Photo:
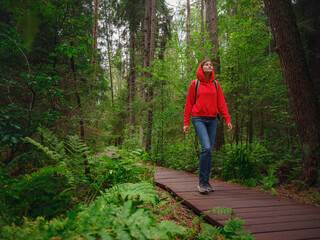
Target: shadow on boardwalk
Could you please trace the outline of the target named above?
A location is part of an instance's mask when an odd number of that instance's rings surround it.
[[[316,207],[303,204],[276,196],[270,195],[251,188],[217,180],[210,180],[210,184],[215,188],[215,192],[204,195],[199,193],[197,188],[198,182],[198,175],[177,171],[160,167],[156,167],[155,181],[157,185],[170,191],[179,198],[185,200],[184,204],[191,208],[198,214],[217,207],[225,207],[232,208],[239,218],[245,220],[244,229],[250,231],[256,239],[260,240],[269,239],[267,240],[306,239],[320,239],[320,209]],[[213,225],[218,225],[223,226],[225,222],[230,216],[219,216],[211,213],[204,218]]]

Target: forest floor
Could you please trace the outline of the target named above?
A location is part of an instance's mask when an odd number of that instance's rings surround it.
[[[168,192],[164,189],[157,186],[156,185],[156,189],[158,192],[159,199],[167,203],[156,207],[158,212],[165,212],[165,214],[159,218],[159,222],[160,221],[166,220],[174,222],[178,225],[186,228],[191,232],[194,234],[198,235],[201,231],[201,227],[198,223],[194,223],[193,220],[199,216],[181,202],[176,199],[172,194]],[[189,239],[198,239],[191,235]]]
[[[318,207],[320,207],[320,187],[311,187],[313,188],[306,187],[302,187],[295,183],[291,183],[293,184],[286,184],[275,187],[276,193],[276,195],[299,202],[300,203],[309,204]]]

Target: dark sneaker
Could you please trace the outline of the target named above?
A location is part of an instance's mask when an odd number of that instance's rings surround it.
[[[206,185],[208,192],[214,192],[214,188],[211,186],[209,182],[206,182]]]
[[[200,181],[198,187],[199,192],[205,194],[209,192],[208,189],[207,184],[206,186],[206,182],[202,181]]]

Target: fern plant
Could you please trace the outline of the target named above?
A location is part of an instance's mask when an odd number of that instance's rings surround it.
[[[46,221],[41,217],[32,223],[26,219],[25,220],[23,227],[11,226],[5,226],[0,233],[0,239],[95,239],[146,239],[175,239],[179,237],[183,238],[185,235],[185,228],[178,226],[173,222],[163,221],[159,223],[157,217],[151,214],[151,210],[144,206],[148,203],[155,203],[157,200],[155,188],[151,183],[139,183],[137,184],[122,184],[113,188],[108,190],[99,197],[88,207],[84,207],[79,211],[69,212],[66,217],[56,218],[50,221]]]

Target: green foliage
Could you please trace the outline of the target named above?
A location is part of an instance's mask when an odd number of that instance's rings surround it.
[[[157,222],[157,218],[145,207],[146,202],[155,203],[157,200],[155,188],[149,183],[142,183],[138,184],[125,184],[116,186],[112,189],[108,190],[88,207],[84,207],[80,212],[71,212],[67,214],[68,218],[56,218],[48,222],[39,216],[36,221],[32,222],[25,220],[23,227],[11,226],[4,226],[0,235],[0,239],[29,239],[33,238],[42,239],[58,238],[65,239],[76,239],[80,238],[93,239],[99,238],[100,239],[171,239],[175,236],[183,236],[185,233],[185,229],[171,222],[167,221]],[[114,193],[118,197],[113,197]]]
[[[251,186],[255,186],[259,182],[261,175],[266,173],[270,164],[272,164],[274,154],[261,145],[256,143],[245,145],[246,144],[232,146],[229,144],[226,145],[226,152],[224,160],[220,163],[221,165],[221,176],[226,180],[238,179],[239,181]],[[269,172],[269,176],[273,175],[274,171],[270,173]]]
[[[48,219],[50,219],[66,211],[72,204],[72,190],[73,188],[69,181],[66,168],[63,166],[51,167],[53,166],[47,166],[31,174],[27,174],[20,178],[6,177],[2,176],[1,188],[0,192],[1,198],[0,204],[8,209],[7,213],[2,213],[2,219],[13,220],[19,216],[27,216],[33,218],[39,216],[43,216]],[[14,214],[15,218],[11,219],[9,218]]]
[[[98,196],[101,189],[109,188],[117,184],[129,182],[137,183],[143,181],[153,181],[152,170],[145,166],[138,163],[138,155],[143,156],[143,151],[136,151],[125,156],[115,159],[111,159],[107,156],[102,156],[94,157],[84,142],[76,136],[67,136],[65,141],[59,140],[53,132],[45,128],[41,127],[39,131],[42,143],[30,138],[25,138],[25,141],[37,147],[34,152],[40,150],[46,155],[42,155],[45,167],[38,169],[33,169],[34,173],[23,175],[17,179],[3,173],[0,192],[1,198],[2,218],[8,222],[17,221],[23,216],[34,218],[41,216],[50,219],[66,211],[73,205],[84,200],[89,204]],[[119,189],[119,194],[122,193]]]
[[[207,211],[202,215],[201,216],[194,219],[195,223],[199,222],[204,216],[210,213],[214,213],[213,214],[230,216],[231,218],[228,219],[223,227],[216,227],[218,226],[213,227],[213,226],[209,224],[203,223],[202,224],[201,232],[197,238],[203,240],[216,239],[220,239],[222,235],[225,239],[244,239],[248,240],[250,239],[254,239],[251,235],[250,237],[250,232],[243,229],[244,220],[242,220],[239,218],[235,218],[236,214],[234,212],[231,208],[219,207],[214,208],[214,209]]]

